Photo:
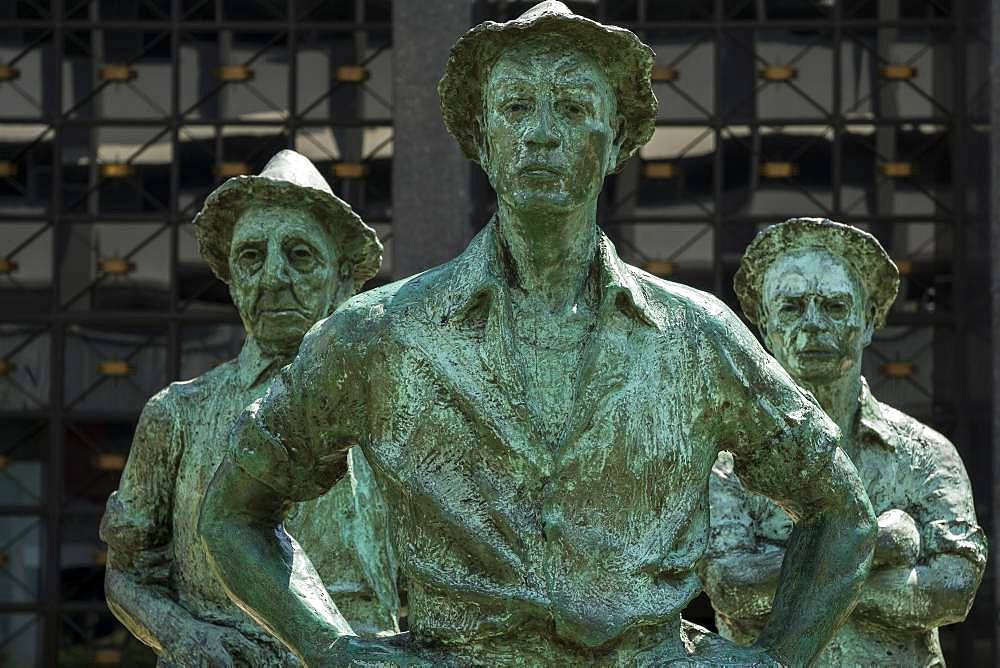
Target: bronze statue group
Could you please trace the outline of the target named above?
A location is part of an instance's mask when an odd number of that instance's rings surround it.
[[[797,218],[767,228],[749,245],[734,282],[740,305],[764,346],[732,311],[711,295],[648,274],[623,262],[595,221],[601,186],[652,136],[657,106],[649,83],[654,53],[631,32],[575,15],[558,1],[546,0],[511,22],[479,24],[456,42],[439,88],[444,122],[467,156],[481,165],[497,194],[497,214],[458,257],[438,268],[365,292],[358,292],[380,267],[382,244],[304,156],[283,150],[256,176],[234,177],[212,192],[194,223],[203,256],[230,290],[247,332],[241,355],[195,379],[173,383],[149,400],[141,416],[120,488],[109,500],[100,535],[108,543],[107,600],[114,614],[168,666],[806,666],[944,666],[937,628],[965,619],[986,564],[986,539],[977,522],[967,474],[955,448],[945,437],[873,396],[861,372],[862,355],[896,298],[899,271],[873,236],[855,228],[819,218]],[[681,612],[704,588],[715,607],[719,635],[683,620]],[[403,593],[409,630],[398,627]]]

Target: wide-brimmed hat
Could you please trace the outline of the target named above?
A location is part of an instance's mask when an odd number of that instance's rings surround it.
[[[445,126],[458,141],[466,156],[478,162],[477,127],[482,115],[483,86],[493,66],[505,49],[527,37],[539,35],[553,35],[592,57],[602,67],[616,94],[618,111],[625,123],[625,136],[615,170],[620,170],[631,156],[650,139],[655,128],[657,101],[651,87],[651,73],[654,60],[654,52],[629,30],[600,23],[573,13],[564,3],[554,0],[547,0],[530,9],[516,19],[502,23],[487,21],[474,27],[455,43],[438,89]]]
[[[878,328],[884,325],[887,314],[898,293],[899,283],[898,268],[875,237],[857,228],[821,218],[794,218],[767,228],[759,233],[747,248],[734,279],[734,287],[744,313],[751,322],[760,323],[764,276],[771,264],[779,257],[802,250],[823,249],[844,260],[860,281],[874,310],[874,327]]]
[[[231,241],[236,222],[251,206],[284,207],[307,210],[331,232],[336,247],[341,277],[353,277],[356,291],[379,271],[382,258],[382,246],[375,231],[363,222],[348,204],[335,195],[327,182],[309,159],[293,150],[282,150],[272,157],[259,175],[244,175],[230,178],[208,195],[202,209],[194,218],[194,230],[203,256],[217,277],[226,283],[230,281],[229,258]]]

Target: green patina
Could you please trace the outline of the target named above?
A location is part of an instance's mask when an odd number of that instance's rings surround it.
[[[232,602],[211,569],[195,532],[202,497],[225,451],[226,436],[244,406],[261,396],[279,368],[291,360],[303,335],[315,321],[333,311],[379,265],[381,248],[373,231],[363,225],[346,204],[335,198],[307,158],[286,150],[273,158],[260,176],[233,178],[210,195],[195,224],[205,257],[228,286],[248,334],[240,355],[195,379],[171,384],[148,402],[141,416],[119,489],[110,497],[100,533],[109,546],[106,592],[111,609],[136,636],[159,653],[161,666],[212,665],[293,666],[301,663]],[[351,453],[351,473],[325,495],[296,509],[289,526],[309,551],[323,555],[316,563],[352,625],[360,632],[397,631],[395,593],[382,585],[394,579],[394,561],[382,534],[386,511],[361,453]]]
[[[440,267],[352,298],[307,334],[295,359],[241,416],[202,506],[199,534],[229,594],[309,665],[804,665],[816,655],[845,618],[867,573],[875,535],[874,516],[855,469],[838,445],[840,433],[813,398],[796,386],[733,313],[711,295],[654,277],[622,262],[596,223],[597,200],[604,178],[615,171],[651,136],[656,106],[649,84],[653,53],[630,32],[573,15],[561,2],[540,3],[514,22],[481,24],[457,42],[440,87],[444,120],[467,154],[481,164],[498,194],[498,213],[460,256]],[[289,505],[324,493],[347,473],[346,455],[355,445],[363,451],[390,509],[391,539],[408,587],[410,633],[376,640],[355,637],[302,550],[280,527]],[[797,520],[769,625],[757,646],[746,649],[681,620],[681,612],[702,588],[696,569],[709,543],[708,476],[720,450],[730,450],[747,485],[781,503]]]
[[[816,662],[825,666],[887,665],[902,666],[944,666],[936,627],[965,619],[986,563],[986,539],[976,520],[969,480],[955,448],[946,438],[912,418],[874,399],[861,373],[862,355],[897,294],[898,270],[871,234],[826,220],[802,218],[765,229],[749,247],[736,278],[736,289],[746,315],[759,326],[767,347],[798,383],[810,390],[844,434],[843,447],[857,467],[878,517],[878,532],[873,567],[854,612]],[[723,636],[748,644],[760,636],[768,616],[792,527],[790,517],[770,500],[749,493],[734,475],[732,459],[722,456],[710,482],[713,542],[704,577]]]

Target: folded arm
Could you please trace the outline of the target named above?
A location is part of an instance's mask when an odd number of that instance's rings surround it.
[[[713,469],[709,484],[711,511],[711,541],[702,576],[706,591],[716,612],[728,620],[757,621],[767,617],[770,613],[784,554],[783,548],[762,538],[758,531],[759,518],[755,517],[751,496],[737,479],[733,469],[732,456],[728,453],[722,453]]]
[[[931,558],[925,565],[891,567],[872,572],[866,584],[854,614],[886,627],[919,630],[924,630],[962,621],[970,609],[983,568],[961,555],[943,554]]]

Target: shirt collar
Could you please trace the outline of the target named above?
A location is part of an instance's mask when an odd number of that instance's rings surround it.
[[[871,442],[881,446],[891,451],[895,451],[898,437],[890,422],[885,415],[882,404],[872,394],[866,380],[863,376],[860,380],[858,434],[864,442]]]
[[[242,349],[237,359],[238,365],[238,376],[242,390],[249,390],[260,382],[265,373],[281,364],[277,357],[266,355],[252,336],[247,336]]]
[[[442,292],[444,311],[453,317],[461,318],[485,303],[491,303],[498,295],[505,294],[514,273],[513,263],[497,230],[495,216],[472,241],[459,258],[452,276],[450,288]],[[604,233],[598,230],[597,248],[592,275],[598,278],[599,309],[602,316],[614,308],[637,321],[653,327],[659,327],[643,290],[629,266],[619,258],[613,244]]]

